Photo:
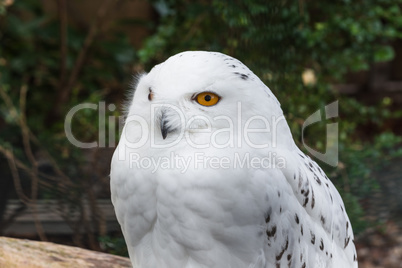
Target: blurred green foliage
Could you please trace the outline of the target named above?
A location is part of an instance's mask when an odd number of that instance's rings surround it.
[[[0,85],[10,98],[19,112],[20,88],[24,85],[28,85],[28,92],[26,106],[26,112],[29,116],[27,122],[30,129],[46,147],[72,177],[79,177],[77,166],[80,162],[79,152],[66,140],[64,132],[64,114],[75,105],[85,102],[97,104],[105,99],[117,89],[123,91],[131,78],[131,68],[135,55],[135,51],[128,38],[120,32],[108,32],[106,37],[98,37],[90,47],[77,80],[72,86],[71,94],[67,103],[62,103],[63,117],[56,120],[48,122],[49,114],[53,113],[52,109],[59,92],[67,81],[60,81],[61,61],[63,56],[60,51],[60,22],[57,17],[50,15],[44,11],[40,2],[36,1],[16,1],[8,7],[0,18]],[[88,109],[74,115],[73,131],[77,139],[86,142],[96,140],[98,136],[98,111]],[[68,23],[67,28],[66,48],[67,52],[65,69],[67,78],[73,70],[74,65],[87,37],[88,30]],[[16,119],[10,116],[9,109],[0,100],[0,115],[6,122],[7,128],[2,129],[0,142],[12,144],[16,155],[23,158],[20,143],[21,138]],[[107,111],[109,115],[118,116],[118,111]]]
[[[103,236],[98,238],[102,249],[112,254],[128,257],[128,252],[126,244],[124,238],[121,236]]]
[[[345,74],[352,71],[367,70],[376,62],[392,60],[395,55],[391,43],[402,36],[402,0],[333,1],[239,0],[234,1],[214,0],[205,1],[165,0],[151,1],[159,16],[153,32],[139,51],[134,50],[127,37],[115,31],[97,37],[90,47],[77,80],[72,87],[70,98],[61,107],[64,114],[74,105],[85,102],[97,103],[106,99],[121,101],[113,98],[113,92],[127,87],[133,63],[141,63],[146,70],[176,53],[186,50],[207,50],[223,52],[241,60],[265,82],[279,99],[295,138],[301,147],[301,127],[305,119],[318,109],[334,101],[339,100],[340,119],[334,120],[339,123],[339,154],[341,163],[336,169],[321,163],[342,194],[355,231],[359,232],[365,228],[364,213],[360,202],[379,187],[372,174],[387,161],[401,155],[401,138],[395,135],[387,123],[401,119],[402,111],[393,109],[390,97],[379,100],[377,105],[368,106],[353,98],[340,95],[333,89],[332,85],[343,81]],[[44,12],[40,1],[17,1],[6,7],[0,1],[0,86],[8,95],[19,113],[20,89],[22,85],[28,85],[27,122],[32,132],[53,156],[59,165],[77,184],[76,193],[71,193],[71,198],[82,196],[91,179],[81,172],[82,151],[76,149],[66,140],[62,120],[47,122],[57,95],[62,88],[61,78],[60,21]],[[22,148],[20,131],[17,119],[11,116],[9,107],[0,99],[0,145],[11,148],[19,159],[28,162]],[[67,32],[66,76],[70,75],[88,34],[88,30],[68,23]],[[75,115],[73,124],[74,134],[82,141],[96,140],[99,126],[97,111],[87,111]],[[325,149],[325,121],[312,126],[304,135],[309,145],[321,151]],[[118,238],[103,236],[101,241],[108,250],[120,254],[124,246]],[[316,83],[304,86],[301,75],[307,69],[313,70],[317,79]],[[59,194],[50,190],[41,193],[43,197],[53,198]],[[108,111],[109,115],[119,116],[117,111]],[[368,126],[372,131],[366,132]]]
[[[109,188],[107,179],[102,180],[91,165],[97,165],[88,160],[84,150],[75,147],[66,138],[64,127],[64,117],[71,108],[82,103],[119,102],[132,77],[131,70],[136,52],[129,40],[118,28],[118,20],[108,30],[98,29],[92,36],[92,42],[88,42],[92,27],[68,21],[63,25],[55,9],[54,13],[44,10],[43,2],[31,0],[26,1],[0,1],[0,91],[4,94],[0,96],[0,146],[12,152],[15,162],[19,161],[28,169],[18,167],[24,194],[29,198],[51,199],[57,199],[61,203],[69,205],[74,213],[83,213],[82,206],[84,199],[108,198]],[[109,125],[108,116],[120,116],[118,109],[106,111],[106,124],[99,124],[99,110],[85,109],[75,114],[72,123],[72,132],[77,139],[83,142],[98,141],[99,129],[108,130]],[[88,245],[88,241],[95,241],[92,236],[102,228],[100,222],[102,218],[92,211],[92,215],[79,217],[81,223],[72,223],[71,227],[76,231],[75,242]],[[23,125],[20,119],[25,117],[29,133],[30,149],[23,141]],[[66,85],[70,87],[70,92],[64,102],[57,102],[60,92],[66,89]],[[89,46],[78,69],[78,56],[83,52],[85,45]],[[39,179],[39,189],[35,193],[33,181],[36,175]],[[22,196],[10,189],[10,199]],[[65,27],[65,44],[61,45],[62,31]],[[26,98],[23,97],[22,90],[25,86],[28,90]],[[61,111],[60,117],[54,117],[56,109]],[[35,164],[28,155],[30,151],[35,159]],[[96,10],[87,16],[96,17]],[[77,75],[75,80],[71,78],[76,71]],[[7,163],[1,163],[3,167],[7,167]],[[68,222],[69,215],[65,215]],[[65,53],[61,52],[63,46]]]
[[[251,0],[227,1],[222,0],[200,1],[167,0],[153,2],[162,18],[154,33],[139,52],[140,59],[148,68],[173,54],[186,50],[208,50],[226,53],[239,59],[258,75],[271,89],[280,101],[293,133],[295,140],[301,141],[301,127],[305,119],[318,109],[334,101],[339,99],[339,134],[340,142],[339,149],[340,165],[336,169],[321,163],[344,197],[345,202],[356,233],[365,228],[364,212],[361,207],[359,201],[370,195],[379,186],[372,174],[385,162],[401,154],[399,149],[389,150],[401,145],[401,138],[394,135],[386,122],[401,120],[402,111],[391,110],[392,102],[390,98],[385,98],[373,106],[368,106],[355,99],[337,94],[331,85],[342,82],[346,73],[351,71],[368,70],[375,62],[392,60],[394,56],[392,41],[402,37],[402,1],[381,0],[355,1],[289,1],[275,0],[271,1]],[[308,144],[321,151],[325,150],[325,122],[320,122],[304,133]],[[310,85],[303,85],[301,74],[307,69],[313,70],[317,78],[317,83]],[[374,133],[363,133],[368,125]]]

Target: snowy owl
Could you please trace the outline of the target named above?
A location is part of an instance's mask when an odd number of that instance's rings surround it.
[[[226,268],[295,267],[299,268],[316,267],[357,267],[357,258],[353,238],[352,228],[339,193],[320,167],[296,146],[278,101],[268,87],[240,61],[221,53],[196,51],[179,53],[153,68],[149,73],[140,76],[128,109],[120,141],[113,156],[111,166],[111,193],[113,205],[125,239],[133,266],[141,268]]]

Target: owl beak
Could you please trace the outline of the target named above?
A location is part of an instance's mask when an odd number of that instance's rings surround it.
[[[170,131],[170,128],[167,123],[168,123],[167,117],[166,116],[165,111],[162,111],[161,117],[160,120],[160,126],[161,132],[163,139],[166,139],[167,136]]]
[[[179,130],[180,121],[179,123],[177,118],[181,118],[179,114],[173,109],[167,107],[163,107],[159,110],[158,114],[159,116],[157,117],[159,120],[161,134],[163,139],[166,139],[169,134]]]

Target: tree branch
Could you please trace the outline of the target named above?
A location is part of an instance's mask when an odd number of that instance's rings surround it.
[[[84,44],[79,52],[67,82],[62,84],[62,86],[59,90],[58,94],[51,111],[48,115],[47,121],[48,125],[52,123],[60,117],[62,109],[64,105],[69,99],[71,92],[77,81],[79,73],[80,73],[86,58],[89,49],[93,43],[108,13],[111,9],[111,4],[120,0],[104,0],[99,7],[95,18],[91,25],[88,33],[84,41]]]

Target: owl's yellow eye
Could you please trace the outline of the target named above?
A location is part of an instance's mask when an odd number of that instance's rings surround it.
[[[220,99],[220,98],[217,94],[210,92],[201,92],[203,93],[199,93],[195,98],[195,99],[200,105],[207,106],[212,106],[216,104]]]

